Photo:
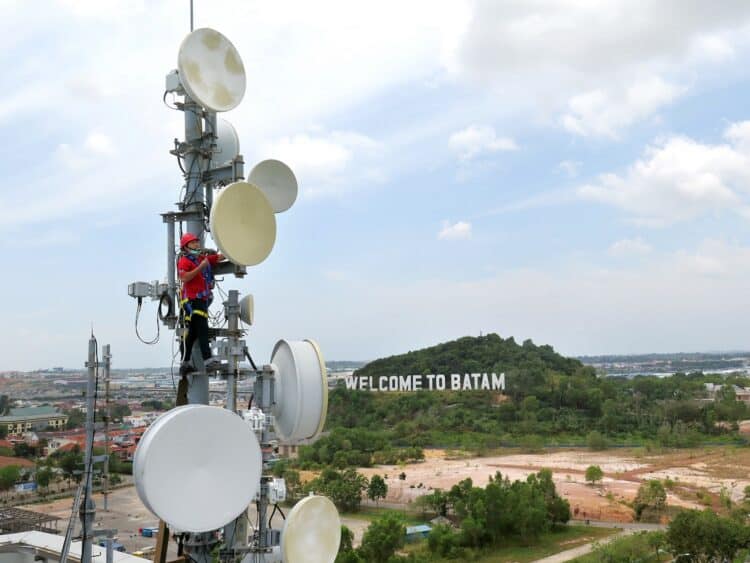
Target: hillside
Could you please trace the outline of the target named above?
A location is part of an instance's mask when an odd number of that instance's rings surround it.
[[[462,338],[423,349],[376,360],[367,364],[354,373],[358,376],[383,376],[417,374],[436,374],[490,372],[500,373],[523,369],[528,370],[551,370],[562,374],[571,375],[584,366],[580,361],[564,357],[556,353],[552,347],[547,345],[537,346],[530,339],[519,346],[512,337],[505,339],[494,333],[485,336]]]
[[[491,391],[442,391],[384,392],[346,389],[343,385],[331,391],[326,429],[332,434],[315,445],[311,460],[323,463],[339,449],[350,451],[375,451],[388,446],[458,446],[477,450],[500,445],[547,444],[641,444],[655,442],[663,446],[688,446],[703,442],[732,441],[738,439],[735,422],[750,417],[748,405],[737,400],[730,385],[712,401],[706,401],[706,382],[750,386],[750,380],[739,375],[679,374],[669,377],[598,377],[593,367],[555,353],[553,347],[526,341],[520,345],[511,338],[503,339],[495,333],[480,337],[467,337],[371,362],[355,372],[355,376],[366,377],[488,372],[505,373],[506,387],[504,394]]]

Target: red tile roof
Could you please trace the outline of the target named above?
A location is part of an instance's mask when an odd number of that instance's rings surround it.
[[[16,465],[22,467],[34,467],[35,465],[33,462],[27,459],[23,458],[4,456],[0,456],[0,469],[12,465]]]

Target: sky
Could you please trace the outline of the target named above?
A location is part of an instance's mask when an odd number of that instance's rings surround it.
[[[240,51],[248,77],[242,104],[223,115],[237,129],[247,169],[264,158],[280,158],[294,169],[301,191],[295,206],[277,217],[277,240],[271,256],[241,279],[225,278],[220,287],[255,295],[255,321],[246,338],[255,360],[266,362],[277,339],[316,338],[327,360],[367,360],[420,348],[461,336],[492,332],[551,345],[565,355],[750,349],[748,295],[750,283],[750,33],[750,4],[745,0],[606,0],[461,0],[400,2],[195,0],[195,27],[212,27],[227,36]],[[171,334],[162,326],[160,343],[149,347],[135,338],[135,302],[126,295],[128,282],[166,277],[166,232],[159,213],[174,209],[183,180],[169,149],[183,133],[182,114],[162,103],[165,75],[176,67],[179,45],[190,29],[188,1],[0,0],[0,130],[4,319],[0,326],[0,370],[84,366],[92,326],[100,344],[111,343],[114,367],[169,366],[174,350]],[[156,304],[146,301],[138,329],[146,339],[156,334]]]

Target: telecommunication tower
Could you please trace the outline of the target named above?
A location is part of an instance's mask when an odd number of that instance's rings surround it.
[[[253,321],[254,297],[231,289],[223,303],[223,323],[210,329],[210,339],[221,366],[208,372],[199,351],[194,348],[192,361],[196,371],[186,376],[188,405],[178,406],[159,417],[142,436],[133,461],[136,489],[144,505],[174,531],[185,534],[184,547],[193,563],[208,563],[216,552],[223,561],[333,562],[340,542],[340,519],[330,499],[312,495],[295,504],[280,530],[271,528],[267,507],[285,501],[285,483],[268,475],[278,441],[293,443],[318,437],[325,421],[328,398],[326,368],[319,346],[312,340],[297,341],[281,340],[274,347],[269,364],[255,365],[244,337]],[[181,294],[176,269],[178,236],[187,231],[196,235],[205,249],[208,234],[228,261],[215,267],[214,274],[243,278],[248,268],[262,263],[270,253],[276,240],[276,214],[288,210],[296,200],[298,188],[292,169],[279,160],[265,160],[254,166],[246,180],[237,133],[229,122],[216,116],[237,107],[245,94],[246,78],[243,62],[235,46],[220,32],[207,28],[193,30],[191,9],[191,30],[178,49],[177,68],[167,74],[164,96],[174,95],[174,107],[184,113],[184,140],[175,139],[171,154],[176,156],[184,177],[184,194],[176,209],[161,214],[166,230],[166,280],[130,283],[127,293],[137,300],[139,313],[144,299],[158,301],[158,316],[180,342],[186,331],[180,311]],[[209,406],[209,377],[224,378],[227,391],[224,409]],[[238,411],[236,386],[239,379],[249,379],[255,405],[244,412]],[[250,526],[247,509],[255,503],[258,515],[256,526]]]

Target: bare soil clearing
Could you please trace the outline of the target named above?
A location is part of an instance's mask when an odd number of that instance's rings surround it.
[[[723,487],[735,502],[744,496],[744,487],[750,483],[750,448],[727,447],[672,451],[651,454],[638,450],[610,450],[602,452],[593,452],[586,450],[567,450],[541,454],[512,454],[483,457],[467,457],[456,459],[454,453],[437,450],[427,450],[425,461],[401,466],[381,466],[360,470],[369,478],[375,473],[386,476],[389,490],[385,503],[407,504],[437,488],[445,490],[466,478],[471,478],[476,485],[484,485],[497,471],[512,480],[524,479],[530,474],[545,468],[551,470],[559,493],[570,502],[575,517],[618,522],[632,522],[632,509],[626,504],[632,502],[641,483],[647,479],[671,480],[675,483],[668,492],[668,505],[689,508],[704,508],[697,498],[700,493],[718,508],[717,498]],[[585,469],[591,465],[599,465],[606,476],[598,486],[587,485],[584,478]],[[401,472],[407,476],[405,480],[398,479]]]

